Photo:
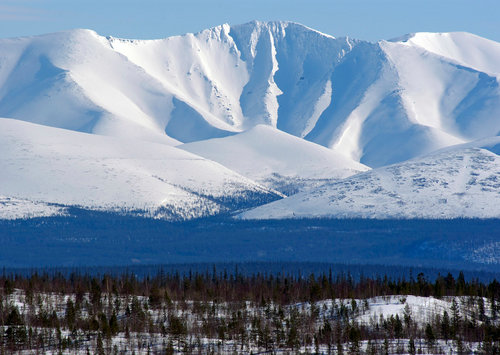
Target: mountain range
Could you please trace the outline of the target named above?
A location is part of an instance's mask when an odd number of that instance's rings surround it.
[[[0,218],[15,218],[68,213],[68,206],[125,212],[160,218],[191,218],[226,213],[247,219],[311,217],[411,218],[500,217],[500,208],[500,92],[500,44],[468,33],[418,33],[374,43],[348,38],[336,38],[293,22],[253,22],[241,25],[222,25],[202,32],[156,40],[131,40],[100,36],[91,30],[74,30],[38,36],[0,40]]]

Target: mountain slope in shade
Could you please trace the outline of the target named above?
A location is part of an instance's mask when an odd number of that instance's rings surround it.
[[[378,167],[398,162],[429,153],[440,148],[489,136],[500,133],[500,122],[495,118],[500,116],[500,91],[498,83],[498,76],[482,72],[459,64],[454,60],[432,53],[419,46],[409,45],[405,42],[381,42],[374,44],[356,46],[335,70],[332,77],[333,89],[333,101],[319,118],[315,127],[305,138],[336,150],[371,167]],[[499,45],[493,42],[493,50],[482,53],[492,61],[498,58],[495,48]],[[472,42],[468,36],[463,40],[468,44]],[[463,36],[455,36],[457,44]]]
[[[195,142],[178,146],[180,148],[217,162],[253,180],[272,188],[287,192],[283,189],[292,188],[291,184],[298,188],[341,179],[369,169],[369,168],[329,149],[291,135],[266,125],[258,125],[250,130],[228,137]]]
[[[488,150],[476,147],[458,146],[454,149],[449,148],[424,157],[362,173],[333,184],[325,185],[312,191],[300,193],[282,200],[259,207],[242,214],[242,218],[255,219],[278,218],[323,217],[401,218],[458,218],[463,217],[500,218],[500,156]],[[480,144],[497,149],[500,142],[500,137]]]
[[[36,211],[45,204],[54,209],[50,204],[80,206],[85,208],[120,211],[137,211],[148,215],[181,218],[197,217],[223,212],[240,205],[265,202],[277,198],[277,194],[218,164],[182,150],[166,145],[80,133],[8,119],[0,119],[0,191],[2,210],[19,208],[32,202]]]

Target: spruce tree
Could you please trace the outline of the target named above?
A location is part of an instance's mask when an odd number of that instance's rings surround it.
[[[425,336],[428,347],[431,348],[434,346],[436,338],[432,327],[428,322],[425,329]]]

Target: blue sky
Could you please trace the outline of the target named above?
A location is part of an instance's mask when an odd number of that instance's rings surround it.
[[[122,0],[0,0],[0,37],[11,37],[46,33],[75,28],[91,28],[101,34],[127,38],[160,38],[188,32],[194,32],[224,23],[236,24],[247,22],[254,19],[263,20],[289,20],[299,22],[331,35],[338,36],[348,35],[355,38],[369,40],[388,39],[412,32],[425,31],[441,32],[456,31],[468,31],[500,42],[500,0],[231,0],[144,0],[140,1]]]

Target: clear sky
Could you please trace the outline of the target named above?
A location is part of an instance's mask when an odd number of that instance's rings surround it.
[[[102,35],[129,38],[161,38],[188,32],[194,32],[225,23],[235,24],[247,22],[254,19],[261,20],[288,20],[302,23],[310,27],[335,36],[348,36],[373,41],[397,37],[407,33],[422,31],[444,32],[453,31],[468,31],[493,40],[500,41],[500,0],[141,0],[0,0],[0,37],[10,37],[39,34],[75,28],[90,28]]]

